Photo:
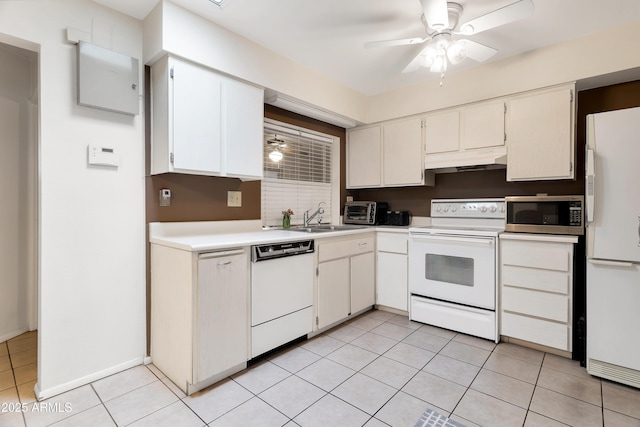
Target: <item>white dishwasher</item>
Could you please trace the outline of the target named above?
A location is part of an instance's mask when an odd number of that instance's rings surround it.
[[[257,245],[252,247],[251,282],[251,357],[253,358],[311,332],[313,328],[313,308],[314,240]]]

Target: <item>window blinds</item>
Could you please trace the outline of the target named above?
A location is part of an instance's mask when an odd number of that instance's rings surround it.
[[[333,138],[288,128],[265,122],[264,135],[264,177],[262,181],[262,223],[266,226],[282,226],[282,211],[293,210],[294,214],[291,218],[291,225],[301,225],[303,221],[303,213],[308,209],[311,214],[316,211],[320,202],[325,202],[323,220],[330,223],[332,197],[331,166]],[[282,159],[276,163],[268,156],[275,151],[282,153]],[[311,223],[317,223],[317,216]]]

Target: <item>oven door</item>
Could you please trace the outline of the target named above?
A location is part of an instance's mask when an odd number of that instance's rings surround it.
[[[495,310],[496,266],[496,239],[492,237],[445,235],[411,234],[409,250],[409,286],[411,294],[477,307]]]

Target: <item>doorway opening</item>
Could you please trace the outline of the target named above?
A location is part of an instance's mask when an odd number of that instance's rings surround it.
[[[37,377],[38,281],[38,148],[39,120],[38,53],[0,42],[0,138],[2,182],[0,186],[0,287],[0,377],[0,392],[13,394],[12,387],[21,400],[36,400],[33,390]]]

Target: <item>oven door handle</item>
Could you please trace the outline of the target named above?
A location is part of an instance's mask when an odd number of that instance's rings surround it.
[[[469,238],[454,236],[456,237],[448,236],[438,236],[434,235],[424,236],[420,236],[412,235],[411,238],[414,241],[419,242],[423,242],[434,241],[448,243],[473,244],[493,247],[495,239],[491,237],[485,238]]]

